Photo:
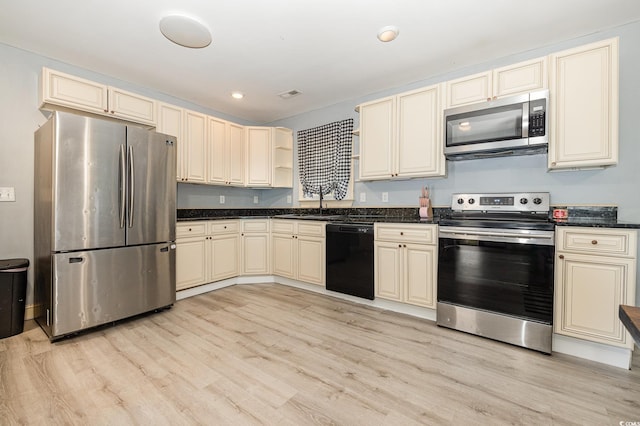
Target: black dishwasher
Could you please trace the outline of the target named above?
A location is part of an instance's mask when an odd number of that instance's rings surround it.
[[[326,286],[327,290],[338,292],[372,300],[374,299],[374,228],[372,223],[331,223],[326,226]]]

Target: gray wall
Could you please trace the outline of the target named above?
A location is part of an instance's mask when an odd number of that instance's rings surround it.
[[[416,206],[420,186],[429,185],[436,206],[448,205],[452,193],[463,191],[504,191],[529,190],[550,191],[553,204],[602,204],[618,206],[620,220],[640,223],[640,166],[640,145],[637,141],[636,128],[640,82],[640,23],[635,23],[604,32],[481,64],[444,75],[433,77],[405,86],[271,123],[291,128],[296,131],[351,117],[358,123],[358,116],[353,107],[362,102],[535,57],[609,37],[620,36],[620,164],[603,170],[553,173],[546,172],[546,156],[515,157],[447,163],[448,177],[442,178],[386,182],[355,182],[356,201],[360,192],[367,192],[367,203],[354,202],[361,206]],[[253,124],[144,88],[34,54],[0,44],[0,186],[13,186],[16,190],[16,203],[0,203],[0,258],[23,257],[33,259],[33,133],[46,119],[46,115],[38,110],[38,83],[41,67],[46,66],[103,83],[109,84],[190,109],[232,120],[242,124]],[[254,207],[289,207],[285,197],[291,194],[296,205],[298,179],[293,190],[284,189],[264,190],[212,187],[187,184],[178,184],[178,204],[179,208]],[[389,204],[380,203],[381,192],[389,192]],[[226,204],[219,204],[219,195],[225,195]],[[32,300],[30,273],[28,303]],[[259,204],[252,203],[254,195],[259,196]],[[357,148],[358,137],[354,139]]]

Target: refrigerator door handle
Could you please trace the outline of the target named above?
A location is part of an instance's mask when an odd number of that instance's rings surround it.
[[[129,208],[128,217],[128,227],[131,228],[133,227],[134,213],[134,202],[135,174],[134,163],[133,148],[130,144],[128,147],[128,155],[129,175],[128,180],[129,186],[128,190],[129,196],[128,210]]]
[[[120,191],[119,204],[119,213],[120,229],[124,228],[125,224],[125,216],[126,196],[126,192],[125,188],[126,184],[126,173],[125,154],[124,145],[120,145],[119,160],[119,187]]]

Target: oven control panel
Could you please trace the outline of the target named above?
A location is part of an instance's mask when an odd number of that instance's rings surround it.
[[[543,213],[549,211],[550,201],[550,196],[548,192],[533,192],[529,193],[463,193],[453,194],[451,206],[452,210],[457,211],[493,211],[516,212],[532,212]]]

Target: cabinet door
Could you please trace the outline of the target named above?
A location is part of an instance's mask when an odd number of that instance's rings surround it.
[[[247,186],[269,186],[271,182],[271,158],[272,154],[271,139],[271,129],[263,127],[247,127],[247,175],[246,182]]]
[[[183,152],[184,144],[182,143],[183,131],[182,121],[183,113],[183,109],[169,104],[162,103],[158,103],[157,118],[157,130],[158,132],[174,136],[177,138],[177,180],[180,181],[183,177],[183,170],[187,170],[185,165],[183,169],[183,162],[184,156]]]
[[[554,328],[556,333],[600,343],[628,348],[632,348],[633,342],[618,317],[619,304],[634,304],[635,292],[635,259],[612,258],[565,253],[558,254],[564,259],[557,258],[556,267],[555,310]]]
[[[103,114],[108,113],[108,93],[107,86],[56,71],[44,67],[42,72],[41,103],[45,104],[49,103],[69,107],[75,109]]]
[[[156,109],[155,100],[119,89],[109,86],[108,93],[109,113],[119,118],[123,119],[152,125],[156,125]]]
[[[217,281],[223,279],[234,277],[239,275],[239,235],[225,235],[223,236],[215,236],[209,240],[210,248],[210,266],[209,277],[211,281]]]
[[[441,124],[440,85],[435,85],[428,88],[399,95],[397,99],[398,122],[397,151],[398,175],[407,177],[418,176],[437,176],[444,175],[444,168],[445,160],[442,150],[443,141],[441,130]]]
[[[467,104],[489,100],[492,96],[492,71],[481,73],[446,82],[446,108]]]
[[[550,168],[594,167],[617,164],[618,160],[618,43],[617,38],[550,55],[550,135],[548,159]]]
[[[187,167],[186,174],[186,180],[190,182],[198,182],[203,183],[206,181],[207,145],[207,117],[203,114],[191,111],[185,111],[184,130],[184,140]]]
[[[548,88],[547,69],[547,59],[544,57],[511,65],[493,70],[493,95],[498,97],[510,96]]]
[[[247,275],[268,274],[270,270],[269,247],[269,234],[244,234],[242,237],[242,274]]]
[[[295,240],[293,235],[287,234],[272,234],[272,252],[273,266],[272,271],[274,275],[295,279],[296,275],[296,252],[294,249]]]
[[[402,301],[402,269],[403,265],[402,260],[402,247],[401,243],[375,242],[374,272],[375,274],[375,289],[376,297],[397,301]]]
[[[209,141],[208,148],[209,148],[208,155],[208,172],[207,181],[210,183],[226,184],[228,182],[227,175],[228,162],[227,139],[227,128],[228,124],[226,121],[213,117],[209,117],[208,122],[209,130],[208,137]]]
[[[408,303],[435,309],[436,307],[436,283],[437,271],[436,266],[437,250],[436,246],[408,244],[404,251],[404,272],[405,282],[404,301]]]
[[[203,284],[207,282],[207,260],[206,242],[205,237],[197,237],[177,241],[176,246],[176,289],[180,290]]]
[[[229,167],[228,177],[230,184],[240,186],[245,183],[245,127],[234,123],[229,123],[228,130],[228,147],[229,157],[228,161]]]
[[[359,175],[361,180],[388,179],[395,175],[393,152],[393,145],[395,141],[395,96],[360,105],[360,160]]]
[[[309,283],[325,286],[325,238],[318,238],[298,236],[297,241],[298,278],[298,279]]]

